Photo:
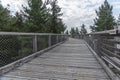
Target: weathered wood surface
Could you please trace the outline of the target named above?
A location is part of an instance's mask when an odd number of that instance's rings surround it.
[[[0,80],[110,80],[105,72],[98,62],[96,60],[92,53],[90,52],[88,48],[85,44],[84,41],[70,38],[70,40],[53,49],[48,52],[47,52],[33,60],[14,70],[1,77]]]

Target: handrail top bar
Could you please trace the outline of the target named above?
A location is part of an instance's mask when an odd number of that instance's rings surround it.
[[[40,36],[44,35],[46,36],[49,35],[67,35],[65,34],[60,34],[48,33],[31,33],[19,32],[0,32],[0,35],[23,35],[27,36],[32,35],[42,35]]]
[[[96,35],[99,34],[108,34],[115,35],[116,34],[116,30],[114,29],[110,30],[108,30],[96,32],[94,32],[88,33],[92,35],[93,33],[93,35],[96,34]],[[119,29],[118,31],[120,31]]]

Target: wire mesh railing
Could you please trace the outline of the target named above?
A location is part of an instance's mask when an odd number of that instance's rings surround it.
[[[85,40],[89,45],[98,55],[105,63],[109,68],[109,69],[113,71],[113,72],[116,76],[120,77],[120,36],[113,34],[115,35],[107,34],[108,33],[101,34],[97,34],[93,33],[95,34],[87,34],[84,38]]]
[[[0,32],[0,67],[1,67],[8,64],[20,59],[30,55],[34,53],[44,49],[51,46],[64,41],[68,39],[68,36],[67,35],[57,34],[52,34],[48,33],[50,34],[36,33],[23,33],[7,32]]]

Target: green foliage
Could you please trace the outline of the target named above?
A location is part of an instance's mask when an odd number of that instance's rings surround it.
[[[76,35],[79,35],[79,30],[77,26],[75,31]]]
[[[11,17],[10,23],[12,23],[10,25],[12,29],[12,31],[17,32],[24,32],[25,31],[24,28],[25,24],[24,26],[25,23],[23,22],[24,20],[23,16],[21,16],[23,15],[17,12],[16,13],[14,17]]]
[[[4,31],[21,32],[31,32],[48,33],[58,33],[65,32],[63,31],[67,28],[66,27],[61,18],[60,17],[62,16],[61,9],[57,4],[57,0],[52,0],[54,1],[47,0],[44,2],[41,0],[28,0],[28,6],[30,7],[27,7],[23,6],[23,11],[17,12],[16,12],[15,16],[11,16],[10,13],[7,8],[2,8],[4,7],[0,4],[0,31]],[[50,6],[48,9],[47,5],[51,5],[51,9]],[[10,7],[9,5],[8,7]]]
[[[10,15],[9,17],[9,12],[6,8],[2,8],[4,7],[0,4],[0,31],[10,31],[11,29],[9,25],[10,23],[9,24]]]
[[[71,28],[70,33],[71,35],[75,35],[76,33],[74,28]]]
[[[72,36],[77,35],[84,35],[88,32],[87,31],[84,24],[81,25],[81,30],[79,30],[77,26],[76,28],[71,28],[70,33]]]
[[[22,58],[29,55],[33,53],[32,49],[33,51],[32,47],[33,48],[32,42],[33,44],[32,39],[32,37],[30,36],[19,36],[19,38],[18,38],[21,44],[20,46],[21,48],[19,52],[19,57]]]
[[[84,35],[88,32],[87,31],[84,24],[82,24],[80,33],[82,34],[80,35]]]
[[[28,3],[29,7],[23,7],[24,9],[25,23],[25,27],[24,27],[27,33],[28,32],[39,32],[44,33],[42,32],[47,33],[59,33],[64,32],[64,31],[66,28],[64,24],[60,18],[58,17],[62,16],[60,7],[57,5],[57,0],[55,0],[51,1],[47,0],[43,3],[43,1],[41,0],[29,0]],[[51,4],[51,8],[47,8],[48,3],[50,6]]]
[[[80,35],[78,27],[74,28],[71,28],[70,33],[72,37],[77,36],[75,35]]]
[[[37,39],[37,41],[38,45],[37,43],[38,51],[39,51],[43,49],[48,47],[48,36],[39,36]]]
[[[63,20],[60,19],[57,24],[59,26],[55,26],[57,27],[57,33],[62,34],[60,33],[64,33],[64,32],[67,27],[68,26],[64,26],[66,25],[61,21]]]
[[[90,25],[90,28],[93,33],[95,30],[95,26]]]
[[[68,35],[69,33],[68,29],[65,33],[66,34]]]
[[[54,33],[59,33],[64,32],[64,31],[66,28],[61,19],[60,20],[60,16],[62,16],[61,9],[57,4],[57,0],[53,0],[51,3],[51,8],[52,6],[51,13],[52,11],[51,18],[51,26],[50,30],[52,30],[49,32]]]
[[[10,13],[10,12],[7,8],[3,8],[3,7],[0,3],[0,16],[1,14],[0,19],[0,31],[12,32],[10,31],[14,32],[18,32],[19,31],[20,32],[24,30],[23,27],[24,26],[23,22],[23,18],[22,15],[17,12],[15,16],[11,16]],[[22,28],[23,30],[21,30]]]
[[[26,19],[26,27],[28,28],[25,28],[27,32],[44,32],[45,30],[44,29],[45,25],[44,25],[48,19],[47,14],[46,8],[44,4],[43,6],[43,1],[41,0],[30,0],[28,1],[29,9],[28,7],[24,7],[24,10],[25,14],[24,15]]]
[[[97,17],[94,21],[95,23],[95,30],[98,31],[108,30],[113,29],[114,23],[114,17],[112,15],[112,11],[113,7],[109,4],[107,0],[106,0],[103,2],[105,3],[100,6],[98,11],[96,11]]]

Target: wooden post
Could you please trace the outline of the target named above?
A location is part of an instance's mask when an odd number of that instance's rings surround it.
[[[33,52],[37,52],[37,36],[35,34],[33,37]]]
[[[51,35],[47,36],[49,37],[48,42],[49,48],[52,44],[51,43]]]

